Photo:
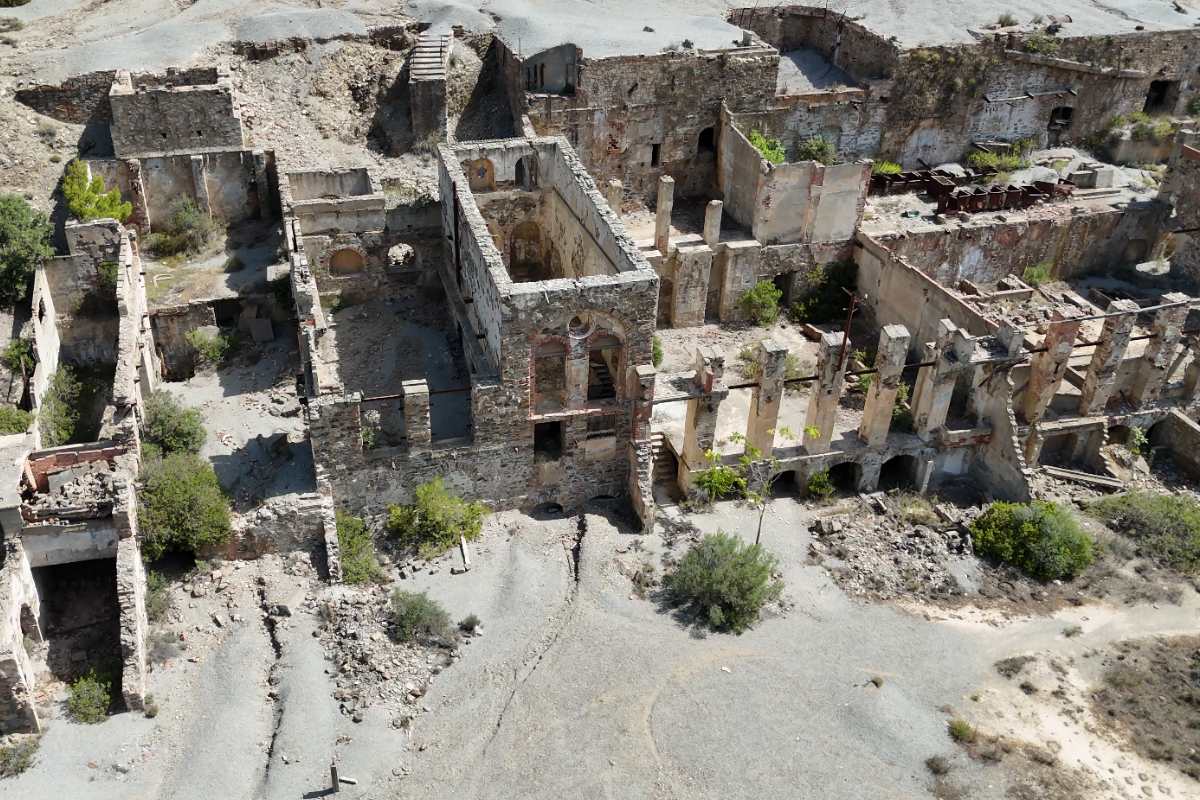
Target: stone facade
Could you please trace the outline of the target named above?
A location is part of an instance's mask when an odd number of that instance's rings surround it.
[[[112,136],[114,152],[121,159],[184,151],[190,153],[241,149],[246,145],[241,120],[228,73],[216,68],[183,71],[170,71],[165,75],[131,74],[123,69],[116,72],[109,95],[112,118]]]

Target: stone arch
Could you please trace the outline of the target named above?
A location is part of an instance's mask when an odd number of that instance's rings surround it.
[[[700,131],[697,142],[697,154],[700,155],[708,153],[715,153],[716,145],[715,128],[711,126]]]
[[[352,246],[344,246],[331,251],[328,261],[329,273],[336,277],[345,277],[360,273],[365,269],[366,263],[365,255],[360,248]]]
[[[532,155],[527,155],[518,160],[515,167],[515,182],[522,190],[531,191],[537,188],[538,182],[538,162],[536,156]]]
[[[919,467],[919,461],[915,456],[906,454],[894,456],[881,465],[878,486],[878,490],[887,491],[893,489],[907,489],[914,488]]]
[[[829,469],[829,477],[837,492],[845,494],[852,494],[858,491],[858,487],[862,476],[862,468],[860,464],[848,461],[833,465]]]
[[[467,162],[462,166],[467,174],[469,187],[473,191],[491,191],[495,189],[495,170],[493,162],[485,157]]]

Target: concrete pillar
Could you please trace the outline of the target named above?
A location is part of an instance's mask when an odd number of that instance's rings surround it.
[[[568,351],[565,361],[565,403],[567,409],[581,409],[586,405],[589,374],[589,353],[586,338],[571,336]]]
[[[679,328],[698,326],[704,324],[708,295],[709,281],[712,270],[713,250],[705,244],[677,247],[674,257],[671,318],[672,327]]]
[[[714,248],[719,240],[722,220],[723,204],[721,200],[711,200],[706,207],[703,228],[703,238],[706,244]]]
[[[652,413],[656,376],[656,370],[651,365],[637,365],[628,370],[627,384],[628,396],[633,398],[633,413],[629,451],[629,463],[628,492],[631,503],[640,520],[642,531],[652,530],[655,517],[655,509],[653,491],[653,475],[654,463],[650,421]]]
[[[692,390],[694,394],[689,400],[685,424],[683,453],[680,462],[680,485],[686,491],[691,485],[691,473],[707,468],[705,453],[713,448],[719,407],[728,393],[723,383],[724,357],[713,348],[705,347],[697,351],[696,368]]]
[[[190,160],[196,206],[210,217],[212,214],[211,202],[207,184],[205,159],[203,155],[191,155]]]
[[[620,180],[612,179],[607,182],[605,194],[606,200],[609,206],[616,215],[620,216],[623,197],[623,185]]]
[[[1074,345],[1081,323],[1078,318],[1064,318],[1061,313],[1055,312],[1054,319],[1050,322],[1042,344],[1045,350],[1035,354],[1032,360],[1029,376],[1023,395],[1021,410],[1024,421],[1033,426],[1039,421],[1053,399],[1067,370]]]
[[[655,239],[655,246],[664,257],[669,256],[669,239],[672,211],[673,207],[674,179],[669,176],[665,175],[660,177],[658,186],[656,212]]]
[[[761,244],[754,240],[727,242],[723,248],[724,268],[721,272],[721,283],[718,310],[719,319],[723,322],[737,322],[745,319],[745,314],[739,305],[741,298],[757,281],[759,267],[761,259]]]
[[[1113,392],[1116,377],[1127,348],[1139,307],[1134,301],[1121,299],[1110,302],[1106,310],[1107,314],[1121,314],[1106,318],[1086,374],[1081,394],[1079,413],[1085,417],[1103,412]]]
[[[934,361],[934,365],[923,367],[919,370],[912,405],[915,431],[923,440],[929,440],[934,431],[944,426],[953,394],[956,376],[955,363],[957,356],[954,351],[953,341],[958,329],[950,320],[943,319],[939,321],[936,343],[926,345],[923,361]]]
[[[866,396],[863,415],[859,430],[859,438],[871,448],[881,448],[885,445],[890,428],[896,395],[901,381],[901,375],[909,346],[910,334],[902,324],[885,325],[880,332],[875,364],[876,373]]]
[[[1180,341],[1189,310],[1188,305],[1179,305],[1169,308],[1161,309],[1155,313],[1152,332],[1155,337],[1149,340],[1136,372],[1131,393],[1134,404],[1139,407],[1157,402],[1165,384]],[[1186,302],[1190,297],[1181,293],[1173,292],[1162,295],[1162,304]]]
[[[786,362],[788,348],[771,340],[763,340],[757,345],[756,358],[760,372],[757,386],[753,388],[746,430],[746,451],[755,448],[765,456],[769,456],[773,451],[780,406],[784,391],[784,380],[786,376]]]
[[[845,334],[841,332],[825,332],[819,342],[817,369],[818,380],[811,386],[806,415],[803,443],[807,453],[816,454],[829,452],[837,410],[844,383],[844,366],[842,356]]]
[[[431,432],[429,390],[427,382],[423,380],[407,380],[402,382],[404,422],[406,438],[410,447],[428,447],[431,442]]]

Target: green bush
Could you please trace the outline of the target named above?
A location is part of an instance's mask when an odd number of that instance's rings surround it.
[[[1157,562],[1187,573],[1200,572],[1200,503],[1187,495],[1164,495],[1138,491],[1102,498],[1091,505],[1090,510],[1114,528],[1138,542],[1140,552]]]
[[[160,453],[165,454],[180,452],[198,453],[207,438],[199,410],[182,406],[171,394],[163,390],[156,390],[150,394],[145,403],[145,418],[143,440],[159,448]]]
[[[836,159],[836,151],[832,143],[820,136],[810,138],[802,142],[797,146],[796,161],[816,161],[823,164],[832,164]]]
[[[415,490],[415,502],[409,505],[389,505],[386,531],[404,546],[416,548],[422,557],[431,558],[458,544],[460,537],[470,541],[480,536],[483,520],[489,510],[483,503],[466,501],[447,491],[440,476],[429,482],[421,484]]]
[[[1127,440],[1125,445],[1128,450],[1135,455],[1141,455],[1145,453],[1148,445],[1148,437],[1145,429],[1135,427],[1130,429]]]
[[[758,131],[752,130],[748,137],[749,142],[754,146],[767,161],[773,164],[779,164],[784,162],[785,158],[785,151],[780,141],[775,138],[768,138]]]
[[[83,222],[99,219],[111,218],[124,223],[132,213],[132,204],[121,199],[120,190],[116,188],[106,191],[103,180],[100,176],[88,177],[89,171],[86,162],[74,160],[68,164],[62,183],[62,193],[70,215]]]
[[[909,398],[909,386],[902,381],[898,386],[892,411],[892,429],[898,432],[911,432],[913,427],[912,411],[907,405]]]
[[[1200,95],[1192,97],[1186,104],[1186,113],[1192,117],[1200,116]]]
[[[146,246],[158,256],[170,256],[182,254],[196,254],[202,252],[210,243],[215,233],[216,227],[210,215],[199,208],[191,198],[183,198],[174,202],[167,220],[146,238]]]
[[[363,519],[338,510],[336,517],[337,532],[342,570],[342,578],[345,583],[356,584],[381,582],[385,576],[377,558],[373,539]]]
[[[222,334],[214,334],[198,328],[185,333],[185,339],[194,349],[201,362],[220,367],[232,354],[237,339],[233,336]]]
[[[141,477],[141,489],[138,493],[143,556],[148,561],[155,561],[168,551],[193,553],[224,544],[231,534],[230,507],[210,463],[192,453],[180,452],[145,464]]]
[[[995,501],[970,527],[976,554],[1014,566],[1036,579],[1043,581],[1073,578],[1093,561],[1093,541],[1081,529],[1070,512],[1051,502],[1036,501],[1026,504]]]
[[[1020,154],[1016,152],[1001,153],[978,150],[970,153],[967,157],[968,166],[977,171],[986,173],[991,172],[1002,172],[1006,173],[1026,167],[1029,162]]]
[[[1144,119],[1138,119],[1133,122],[1130,135],[1133,140],[1142,141],[1160,142],[1173,135],[1175,128],[1174,124],[1169,117],[1147,117],[1143,114]]]
[[[1058,52],[1061,44],[1057,38],[1051,35],[1039,32],[1032,34],[1023,41],[1022,46],[1022,50],[1029,53],[1052,55]]]
[[[895,175],[900,174],[903,170],[901,164],[885,160],[881,160],[874,163],[872,167],[872,174],[877,175]]]
[[[714,501],[743,496],[747,489],[747,482],[745,476],[738,470],[731,466],[723,464],[719,454],[712,450],[705,452],[705,458],[709,465],[706,469],[699,471],[694,478],[695,485],[704,492],[706,501]]]
[[[32,0],[0,0],[0,8],[8,8],[19,7],[27,4]]]
[[[160,621],[165,618],[171,606],[171,601],[168,581],[162,574],[156,571],[147,571],[146,576],[146,585],[145,606],[148,619],[152,622]]]
[[[391,634],[397,641],[438,642],[446,642],[451,640],[454,634],[449,615],[439,603],[423,593],[407,592],[394,589],[390,599],[390,608]]]
[[[1045,261],[1028,267],[1023,271],[1022,280],[1029,285],[1033,287],[1037,287],[1051,279],[1053,266],[1053,262]]]
[[[32,373],[36,363],[33,342],[28,339],[18,338],[10,341],[3,353],[2,358],[5,366],[14,373],[28,375]]]
[[[102,679],[92,670],[72,683],[69,688],[69,694],[67,702],[67,709],[70,716],[74,721],[87,724],[94,724],[102,722],[107,718],[107,713],[112,701],[110,681]]]
[[[663,345],[659,336],[655,335],[652,340],[652,363],[655,368],[659,367],[663,361],[664,355]]]
[[[476,631],[481,622],[477,614],[471,613],[458,622],[458,628],[459,630],[468,635],[473,635]]]
[[[759,281],[755,286],[745,292],[740,299],[739,303],[744,312],[758,325],[768,325],[773,323],[777,320],[779,313],[779,301],[782,297],[782,290],[778,289],[772,281]]]
[[[0,435],[9,435],[27,432],[33,419],[33,415],[10,404],[0,404]]]
[[[30,281],[38,264],[53,255],[50,239],[52,227],[47,217],[34,209],[20,196],[13,194],[0,194],[0,304],[10,305],[25,299],[28,292]]]
[[[761,608],[768,602],[779,598],[783,587],[782,582],[773,577],[777,564],[776,558],[758,545],[749,545],[730,535],[720,532],[706,536],[689,550],[672,570],[663,577],[666,602],[673,607],[682,607],[696,619],[717,630],[740,632],[750,627],[758,618]]]
[[[835,492],[835,487],[831,479],[828,468],[813,473],[809,478],[806,485],[808,495],[823,499],[830,497]]]
[[[846,292],[852,292],[856,289],[857,267],[853,259],[816,265],[805,274],[803,284],[805,288],[801,296],[795,299],[789,310],[789,317],[797,324],[809,323],[818,324],[844,320],[848,308],[849,296]]]
[[[18,739],[9,744],[0,746],[0,778],[10,778],[21,774],[33,765],[35,756],[40,746],[40,738],[35,735]]]
[[[977,730],[965,720],[957,718],[948,722],[948,732],[951,738],[957,742],[966,744],[974,742],[977,737]]]
[[[83,386],[73,370],[69,366],[63,365],[52,376],[38,412],[39,426],[44,447],[54,447],[68,443],[74,435],[80,419],[80,408]]]

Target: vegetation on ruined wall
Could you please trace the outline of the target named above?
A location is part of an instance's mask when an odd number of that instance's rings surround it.
[[[181,198],[173,204],[169,215],[164,222],[156,226],[156,230],[147,236],[145,240],[146,247],[156,255],[161,257],[186,254],[197,254],[203,252],[211,242],[216,232],[216,227],[210,215],[198,207],[192,198]]]
[[[132,203],[122,200],[119,189],[115,188],[106,191],[104,183],[100,176],[88,177],[88,168],[85,162],[78,160],[68,163],[62,183],[62,192],[69,214],[82,223],[98,219],[111,218],[123,223],[132,215]]]
[[[806,484],[806,490],[808,495],[821,499],[825,499],[831,496],[834,492],[835,488],[830,476],[829,470],[825,469],[813,473],[809,478]]]
[[[757,283],[743,294],[739,302],[742,309],[755,324],[763,326],[772,324],[778,319],[779,311],[779,302],[783,295],[782,291],[775,286],[773,282],[764,280]]]
[[[1200,503],[1186,495],[1161,495],[1144,492],[1131,492],[1100,499],[1090,506],[1090,510],[1115,529],[1137,542],[1139,553],[1167,566],[1189,573],[1200,571]]]
[[[38,416],[43,446],[53,447],[65,444],[71,440],[74,435],[80,419],[80,409],[83,387],[74,370],[66,365],[61,365],[51,378],[49,384],[38,411]]]
[[[52,228],[46,216],[32,208],[22,197],[12,194],[0,194],[0,304],[12,304],[23,300],[27,295],[31,279],[38,264],[53,255],[50,239]]]
[[[458,544],[460,537],[470,542],[480,535],[483,521],[489,510],[484,503],[466,501],[445,489],[441,476],[422,484],[415,489],[413,504],[389,506],[386,531],[403,546],[414,547],[423,558],[433,557]]]
[[[786,157],[785,151],[779,139],[767,137],[757,130],[752,130],[747,138],[766,160],[773,164],[779,164],[784,162]]]
[[[202,417],[198,409],[184,407],[169,393],[163,390],[156,390],[146,399],[143,441],[157,448],[163,454],[182,452],[198,453],[206,438]]]
[[[411,641],[435,643],[448,643],[454,638],[454,631],[449,615],[441,604],[424,593],[408,592],[397,589],[393,591],[389,603],[390,634],[396,641],[407,642]],[[479,623],[476,618],[475,627]]]
[[[181,452],[158,459],[149,459],[143,467],[138,498],[143,557],[148,561],[154,561],[169,551],[194,553],[224,544],[232,533],[230,507],[211,464],[193,453]]]
[[[758,545],[744,543],[735,536],[720,532],[707,535],[690,549],[663,579],[666,604],[681,609],[693,620],[719,631],[742,632],[756,623],[763,605],[779,598],[783,588],[782,582],[774,577],[779,562],[773,555]]]
[[[700,500],[709,502],[743,496],[747,489],[747,481],[742,471],[733,466],[724,464],[719,454],[711,449],[704,454],[708,467],[697,472],[694,478],[694,484],[704,495]]]
[[[1069,511],[1047,500],[1028,503],[994,502],[970,527],[976,553],[981,556],[1014,566],[1036,579],[1044,581],[1072,578],[1090,565],[1094,557],[1092,540],[1082,529]]]
[[[877,175],[895,175],[900,174],[903,170],[902,166],[898,163],[886,160],[881,160],[873,163],[872,170],[872,174]]]
[[[1051,280],[1053,268],[1053,263],[1049,261],[1044,261],[1027,267],[1022,274],[1022,280],[1029,285],[1033,287],[1037,287]]]
[[[28,375],[32,373],[35,367],[34,346],[31,339],[18,338],[10,341],[0,357],[6,367],[15,374],[23,374]]]
[[[896,74],[903,76],[904,91],[893,95],[889,102],[889,118],[893,121],[908,122],[943,117],[943,126],[951,127],[944,118],[949,115],[965,115],[968,105],[966,101],[980,94],[984,90],[988,73],[999,63],[1000,57],[994,48],[982,44],[962,47],[919,48],[905,53]],[[907,133],[901,132],[900,139],[906,138]]]
[[[339,510],[336,515],[336,527],[342,571],[343,581],[349,584],[356,584],[380,582],[384,579],[384,572],[377,559],[373,538],[363,519]]]
[[[856,287],[857,265],[851,260],[814,265],[806,274],[803,283],[806,287],[800,297],[794,300],[789,310],[789,316],[793,322],[818,324],[844,319],[848,309],[849,295]]]
[[[29,412],[8,404],[1,404],[0,409],[0,435],[8,435],[26,432],[34,418]]]
[[[1060,50],[1061,42],[1055,36],[1042,32],[1036,32],[1027,37],[1022,43],[1021,48],[1024,52],[1051,56],[1056,54]]]
[[[67,701],[67,712],[74,721],[87,724],[95,724],[105,721],[112,699],[112,682],[99,676],[93,669],[72,683],[69,688],[69,695]]]
[[[831,164],[836,162],[836,151],[832,143],[820,136],[815,136],[800,142],[797,146],[796,161],[814,161],[824,164]]]

